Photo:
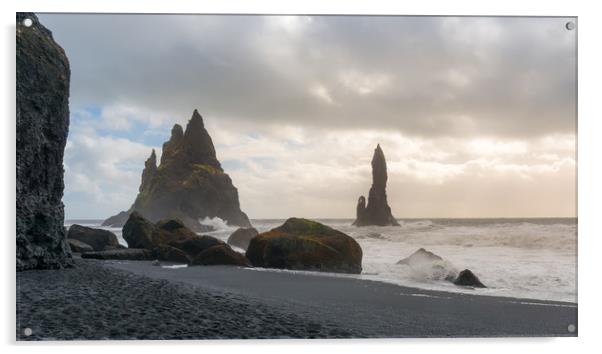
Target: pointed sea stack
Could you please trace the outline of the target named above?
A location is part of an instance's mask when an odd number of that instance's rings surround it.
[[[353,225],[356,226],[400,226],[392,215],[391,210],[388,204],[386,194],[387,170],[385,157],[380,145],[377,145],[372,161],[372,172],[373,182],[370,191],[367,206],[365,196],[360,196],[357,205],[357,217]]]
[[[218,217],[224,220],[230,225],[245,227],[251,227],[248,217],[240,208],[237,189],[233,185],[231,179],[223,170],[217,158],[212,140],[205,128],[202,117],[195,109],[185,131],[178,123],[172,128],[171,137],[163,146],[161,160],[158,168],[154,149],[145,163],[138,195],[132,207],[126,212],[122,212],[106,220],[102,225],[120,227],[124,225],[130,213],[136,211],[146,218],[154,222],[168,218],[178,218],[188,227],[196,231],[207,231],[212,228],[199,224],[199,219]]]

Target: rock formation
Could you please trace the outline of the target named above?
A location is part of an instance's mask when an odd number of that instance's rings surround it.
[[[218,217],[224,220],[230,225],[245,227],[251,227],[248,217],[240,208],[237,189],[233,185],[231,179],[223,170],[217,158],[212,140],[204,126],[203,119],[195,109],[185,131],[177,124],[172,128],[170,140],[164,143],[160,163],[158,167],[154,149],[145,163],[138,195],[130,210],[118,214],[106,220],[104,226],[123,226],[131,212],[136,211],[146,218],[154,222],[166,218],[177,218],[194,231],[202,232],[211,230],[211,228],[200,224],[198,219]]]
[[[456,285],[462,286],[466,286],[478,288],[487,288],[474,273],[468,269],[464,269],[466,270],[461,271],[458,276],[453,282]]]
[[[366,200],[364,196],[360,196],[358,201],[356,213],[357,213],[356,219],[353,225],[358,226],[400,226],[393,216],[387,201],[386,191],[387,175],[387,170],[385,157],[380,145],[377,145],[371,162],[373,182],[369,192],[368,202],[366,206]]]
[[[330,272],[351,273],[360,274],[362,269],[362,250],[358,243],[351,237],[339,231],[317,222],[304,219],[290,218],[281,226],[256,236],[251,240],[247,250],[246,255],[253,265],[257,267],[303,270],[312,270]]]
[[[41,24],[33,13],[17,13],[16,45],[16,270],[59,268],[72,266],[73,262],[70,250],[66,240],[64,225],[64,208],[62,200],[64,186],[63,177],[63,157],[69,125],[69,108],[68,104],[70,72],[69,63],[64,51],[54,40],[50,31]],[[33,21],[29,28],[22,24],[27,17]]]
[[[90,246],[95,251],[100,251],[113,249],[124,248],[119,243],[116,235],[109,231],[100,229],[96,229],[74,224],[68,229],[67,237],[69,241],[76,240],[84,243]]]
[[[251,263],[247,260],[245,256],[235,251],[226,243],[211,236],[196,234],[186,227],[181,221],[176,219],[162,220],[154,224],[144,218],[137,212],[132,212],[123,229],[123,237],[133,249],[144,249],[152,252],[143,254],[160,260],[195,265],[232,265],[250,267]],[[123,257],[125,253],[110,252],[95,252],[95,257]],[[141,257],[140,252],[134,252],[133,257]]]

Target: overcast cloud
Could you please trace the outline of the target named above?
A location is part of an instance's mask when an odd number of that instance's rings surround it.
[[[65,204],[68,218],[106,217],[130,206],[136,195],[144,159],[167,138],[172,124],[186,122],[195,107],[199,109],[214,140],[220,160],[238,188],[243,209],[253,218],[300,216],[311,217],[353,217],[358,196],[370,188],[370,159],[376,143],[381,143],[389,164],[389,200],[396,217],[566,216],[575,216],[576,32],[565,30],[563,18],[455,18],[409,17],[118,15],[44,14],[39,17],[65,49],[72,68],[71,100],[72,124],[65,158],[66,172]]]

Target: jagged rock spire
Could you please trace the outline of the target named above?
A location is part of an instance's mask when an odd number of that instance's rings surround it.
[[[352,225],[359,226],[366,226],[370,225],[383,226],[400,226],[392,215],[391,210],[388,204],[386,195],[387,169],[384,153],[379,144],[376,148],[371,162],[373,182],[369,192],[368,202],[367,204],[364,196],[359,197],[356,210],[357,214],[356,220]]]
[[[138,196],[130,209],[126,212],[120,213],[106,220],[102,225],[109,226],[122,226],[131,212],[136,211],[151,221],[157,221],[164,218],[178,218],[189,227],[199,232],[210,231],[198,222],[205,218],[219,217],[231,225],[246,227],[252,226],[246,214],[240,210],[237,190],[230,178],[223,170],[216,156],[216,152],[211,137],[205,128],[202,116],[195,109],[184,130],[178,123],[173,126],[170,139],[164,143],[160,165],[156,167],[156,155],[154,150],[146,161]]]
[[[141,184],[139,188],[139,192],[142,192],[147,189],[151,182],[151,180],[157,172],[157,165],[156,154],[154,149],[152,149],[152,152],[149,158],[145,162],[145,167],[142,173]]]

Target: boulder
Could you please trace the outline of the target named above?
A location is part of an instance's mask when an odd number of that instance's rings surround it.
[[[160,245],[153,243],[153,234],[156,229],[155,225],[136,212],[130,214],[128,219],[122,230],[122,236],[127,243],[129,248],[135,248],[154,249]]]
[[[358,243],[351,237],[339,231],[317,222],[305,219],[295,218],[290,218],[281,226],[255,236],[250,242],[246,255],[252,265],[258,267],[320,271],[361,274],[362,250]]]
[[[109,231],[105,230],[92,228],[75,224],[70,226],[67,235],[68,239],[78,240],[91,246],[94,251],[103,251],[103,250],[119,248],[119,243],[116,235]]]
[[[163,245],[158,247],[153,250],[153,254],[156,259],[163,261],[167,261],[171,262],[189,264],[191,261],[190,257],[185,252],[180,249],[167,245]]]
[[[68,239],[67,241],[72,252],[77,253],[91,252],[95,250],[89,245],[85,243],[75,239]]]
[[[250,261],[243,255],[234,251],[228,244],[220,244],[208,248],[194,257],[191,265],[229,265],[245,267],[252,267]]]
[[[356,219],[353,224],[356,226],[399,226],[399,224],[393,216],[387,201],[386,188],[387,178],[388,180],[386,161],[385,157],[380,145],[377,145],[371,162],[372,168],[372,185],[370,189],[367,204],[364,196],[359,197],[356,209]]]
[[[107,260],[153,260],[155,259],[152,251],[145,249],[128,248],[126,249],[119,249],[103,251],[87,252],[82,254],[82,258],[96,259]]]
[[[74,266],[64,227],[64,207],[62,201],[64,186],[63,158],[69,126],[69,99],[70,71],[69,62],[63,49],[53,38],[52,33],[40,23],[35,14],[18,12],[16,18],[16,271],[32,269],[54,269]],[[22,23],[26,18],[32,21],[31,27],[27,27]]]
[[[211,138],[204,126],[203,118],[196,109],[184,130],[178,123],[172,129],[170,138],[163,146],[161,159],[158,166],[154,149],[145,163],[138,195],[129,210],[118,214],[105,220],[104,224],[116,226],[127,221],[123,214],[137,212],[154,223],[162,219],[179,219],[190,229],[196,232],[213,231],[212,227],[200,224],[200,219],[219,217],[230,225],[250,227],[250,222],[246,214],[240,210],[238,192],[231,179],[224,171],[216,156],[216,152]]]
[[[175,219],[171,219],[161,220],[154,224],[147,220],[138,213],[133,211],[130,216],[123,229],[123,236],[130,247],[147,249],[153,251],[157,258],[161,260],[188,263],[198,254],[213,246],[225,244],[223,242],[211,236],[203,235],[200,236],[190,230],[181,220]]]
[[[478,288],[486,288],[486,287],[473,272],[468,269],[464,269],[466,270],[461,271],[457,277],[453,282],[456,285],[462,286],[466,286]]]
[[[257,235],[258,235],[258,231],[254,228],[239,228],[231,234],[226,242],[229,244],[240,248],[246,250],[248,247],[250,240]]]
[[[224,242],[214,237],[206,235],[200,235],[184,240],[173,241],[168,244],[179,249],[180,249],[192,257],[193,257],[211,247],[218,245],[223,245]]]

